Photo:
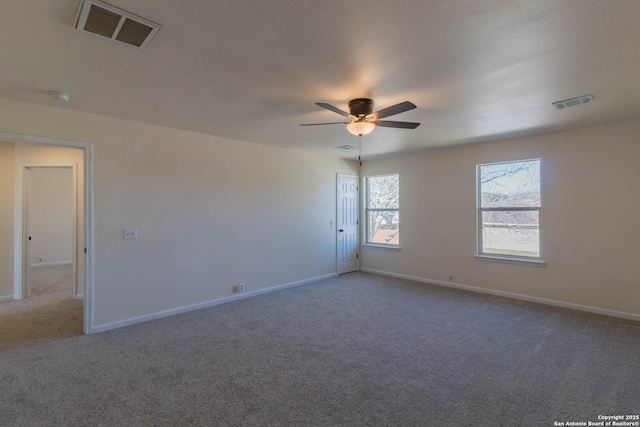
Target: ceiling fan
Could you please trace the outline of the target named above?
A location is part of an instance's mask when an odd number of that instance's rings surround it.
[[[362,136],[370,133],[378,126],[407,129],[416,129],[421,123],[379,120],[380,119],[414,109],[416,106],[412,103],[407,101],[373,112],[374,103],[372,99],[366,98],[357,98],[349,101],[349,113],[327,103],[316,103],[316,105],[346,117],[350,119],[350,122],[339,122],[321,123],[301,124],[301,126],[309,126],[335,124],[346,124],[349,132],[355,135]]]

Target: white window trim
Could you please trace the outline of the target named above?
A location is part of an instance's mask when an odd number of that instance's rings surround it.
[[[477,241],[475,259],[486,261],[491,261],[542,266],[546,265],[546,262],[543,258],[542,248],[543,234],[541,225],[542,211],[542,199],[539,207],[516,207],[494,208],[481,208],[481,190],[481,180],[480,182],[481,168],[485,166],[523,162],[535,161],[539,162],[540,170],[540,180],[542,180],[541,174],[542,166],[542,162],[541,158],[534,158],[530,159],[513,160],[501,162],[496,162],[480,164],[476,166],[476,227],[477,231],[476,236]],[[489,253],[483,252],[482,239],[482,213],[485,212],[496,211],[538,211],[539,254],[537,257],[531,256],[519,256],[504,254]]]
[[[546,261],[540,258],[528,257],[504,256],[496,254],[476,254],[475,258],[482,261],[502,262],[506,263],[530,265],[540,267],[546,266]]]
[[[400,251],[400,248],[401,249],[399,245],[383,244],[375,243],[363,243],[362,246],[368,248],[384,250],[391,251]]]
[[[363,191],[364,204],[363,215],[363,223],[364,231],[362,234],[362,246],[370,248],[398,251],[400,250],[400,245],[380,243],[376,242],[369,242],[369,212],[396,212],[400,213],[400,207],[398,202],[398,209],[378,208],[370,209],[368,205],[369,191],[368,179],[372,178],[390,176],[398,176],[398,181],[400,180],[399,173],[388,173],[384,174],[370,175],[363,177],[363,187],[365,191]]]

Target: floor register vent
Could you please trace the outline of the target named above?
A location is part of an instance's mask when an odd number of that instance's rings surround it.
[[[103,37],[132,46],[142,49],[146,47],[161,28],[161,26],[98,0],[82,0],[78,10],[75,27],[79,30]]]

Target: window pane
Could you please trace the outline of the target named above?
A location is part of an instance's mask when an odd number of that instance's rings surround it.
[[[399,209],[399,175],[389,175],[387,176],[380,176],[367,178],[368,189],[367,200],[369,208],[392,209]]]
[[[540,160],[516,162],[480,166],[481,207],[540,207]]]
[[[539,211],[491,211],[482,213],[482,253],[517,256],[540,257],[539,231]]]
[[[368,214],[368,243],[374,243],[395,245],[399,244],[399,211],[376,212],[378,211],[370,212]]]

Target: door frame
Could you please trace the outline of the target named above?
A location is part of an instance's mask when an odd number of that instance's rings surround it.
[[[356,205],[358,211],[356,214],[357,221],[356,234],[356,240],[358,248],[358,254],[361,252],[360,249],[361,245],[360,240],[360,193],[359,189],[360,185],[360,177],[356,175],[337,173],[336,176],[336,196],[335,198],[336,202],[335,231],[336,263],[335,270],[338,275],[339,273],[339,234],[338,227],[339,207],[340,186],[339,182],[341,177],[348,178],[353,178],[356,180],[358,191]],[[356,271],[360,271],[360,260],[358,255],[357,268]]]
[[[93,333],[93,273],[94,269],[93,248],[94,243],[93,234],[93,144],[86,142],[10,133],[0,131],[0,140],[16,143],[21,143],[82,149],[84,157],[84,174],[83,178],[84,184],[84,241],[85,261],[84,276],[84,306],[83,313],[84,317],[83,326],[84,335]],[[23,280],[22,275],[23,256],[22,239],[23,226],[22,203],[22,191],[16,191],[15,197],[14,230],[14,300],[17,290],[21,292]],[[16,168],[17,180],[21,178],[20,168]]]
[[[14,289],[14,299],[18,299],[29,298],[31,291],[31,246],[28,242],[28,238],[31,234],[30,230],[31,224],[32,184],[29,172],[34,168],[71,168],[72,176],[72,266],[72,299],[78,298],[77,268],[78,264],[77,253],[77,234],[78,230],[77,199],[77,163],[54,163],[44,162],[40,163],[30,162],[21,162],[17,168],[18,178],[16,188],[21,190],[22,206],[22,227],[23,259],[22,266],[23,270],[22,275],[22,285],[21,289]]]

